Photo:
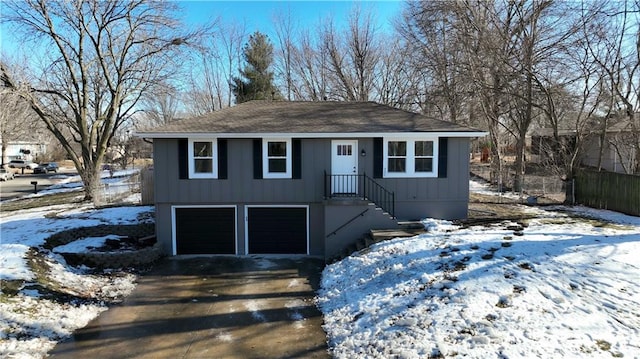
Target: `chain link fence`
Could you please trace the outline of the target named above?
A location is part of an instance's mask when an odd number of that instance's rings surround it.
[[[499,192],[506,193],[510,193],[519,197],[522,202],[537,203],[539,199],[544,199],[548,203],[562,203],[565,199],[565,190],[567,183],[556,176],[544,174],[540,171],[536,171],[531,173],[525,173],[523,180],[521,192],[513,191],[513,185],[515,177],[515,172],[508,168],[501,184],[498,181],[492,178],[489,164],[472,164],[470,167],[471,174],[492,184]]]
[[[141,177],[139,171],[133,171],[123,174],[116,174],[112,176],[103,178],[102,181],[99,193],[98,203],[102,205],[129,204],[141,204]]]

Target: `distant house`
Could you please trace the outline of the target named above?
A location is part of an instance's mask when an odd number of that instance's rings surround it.
[[[561,151],[568,149],[573,150],[576,144],[575,130],[568,130],[564,129],[558,130],[558,140],[556,140],[552,128],[539,128],[532,131],[529,137],[530,141],[529,145],[530,151],[530,155],[529,160],[535,163],[545,163],[557,161],[561,158],[555,156],[561,154]]]
[[[154,179],[157,239],[167,254],[303,254],[330,257],[371,228],[395,228],[397,221],[432,217],[448,219],[466,218],[469,194],[469,139],[486,134],[480,131],[371,102],[300,102],[252,101],[202,116],[186,119],[138,133],[139,137],[153,139]]]
[[[595,133],[590,134],[586,142],[585,151],[582,161],[583,165],[591,167],[597,167],[599,162],[600,154],[602,152],[601,168],[607,171],[622,173],[633,173],[638,154],[635,149],[634,142],[638,140],[640,133],[634,133],[631,122],[627,120],[612,124],[607,130],[604,137],[604,141],[601,141],[599,134]]]
[[[3,163],[7,163],[12,160],[17,159],[22,159],[30,161],[35,161],[39,155],[45,154],[47,149],[47,144],[42,142],[32,141],[12,141],[14,142],[1,143],[4,148],[4,157],[2,160]]]
[[[596,167],[600,164],[600,168],[607,171],[622,173],[632,173],[637,154],[634,145],[640,135],[634,132],[630,121],[624,120],[609,125],[603,137],[601,132],[595,129],[596,124],[585,135],[580,161],[583,166]],[[554,139],[552,128],[541,128],[531,132],[531,152],[533,161],[542,163],[549,160],[549,156],[558,155],[563,147],[573,148],[575,146],[576,134],[575,130],[561,129],[558,133],[560,144]]]

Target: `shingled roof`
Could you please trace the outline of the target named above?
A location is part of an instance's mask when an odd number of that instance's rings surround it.
[[[172,136],[181,137],[191,134],[209,133],[222,134],[306,134],[383,133],[433,132],[480,133],[476,130],[445,121],[431,119],[419,114],[390,107],[372,102],[340,102],[328,101],[316,102],[294,101],[250,101],[233,107],[195,117],[175,121],[167,125],[139,132],[138,136],[151,138]]]

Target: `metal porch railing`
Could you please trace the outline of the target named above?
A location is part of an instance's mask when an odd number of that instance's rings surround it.
[[[378,183],[372,178],[364,174],[328,174],[325,170],[324,175],[324,199],[339,198],[350,198],[367,200],[373,203],[378,207],[389,213],[391,217],[395,218],[395,196],[394,192],[388,190]]]

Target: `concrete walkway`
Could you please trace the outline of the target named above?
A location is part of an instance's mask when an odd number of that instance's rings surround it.
[[[84,328],[77,331],[71,339],[60,343],[49,353],[51,358],[186,358],[328,358],[325,333],[321,327],[322,318],[313,301],[324,261],[307,258],[265,258],[199,257],[180,259],[164,259],[150,272],[141,276],[134,292],[122,303],[103,313]]]

